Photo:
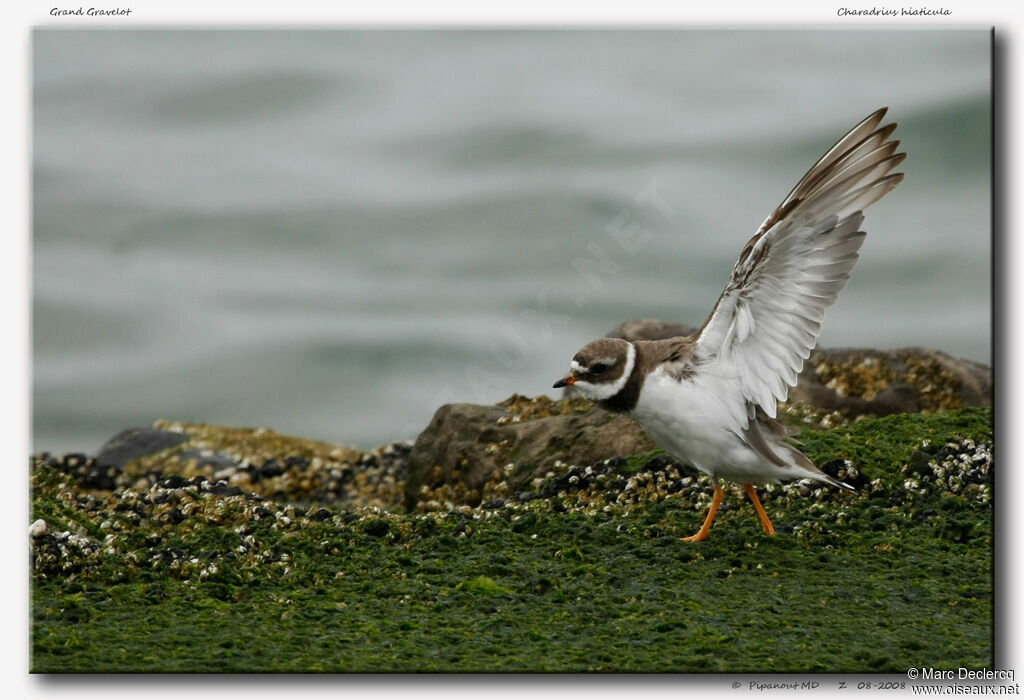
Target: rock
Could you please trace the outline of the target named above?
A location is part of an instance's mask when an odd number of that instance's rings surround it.
[[[122,468],[129,462],[140,457],[150,455],[180,444],[189,440],[190,436],[184,433],[152,428],[131,428],[123,431],[106,442],[100,449],[95,458],[97,466],[105,468],[111,467]]]
[[[837,412],[849,418],[861,416],[883,416],[895,413],[928,412],[971,406],[992,404],[992,384],[991,369],[978,363],[954,358],[939,351],[922,348],[905,348],[893,350],[855,349],[818,349],[813,351],[789,397],[789,403],[799,402],[818,409]]]
[[[269,459],[262,466],[254,470],[252,476],[252,480],[254,483],[262,479],[272,478],[281,475],[285,473],[285,468],[275,459]]]
[[[592,464],[611,457],[652,451],[656,447],[638,425],[627,417],[610,413],[579,399],[553,400],[543,396],[532,399],[515,396],[498,406],[482,406],[467,404],[450,404],[442,406],[416,441],[410,454],[405,492],[405,507],[412,510],[418,502],[422,488],[433,489],[445,485],[451,486],[450,502],[478,505],[484,485],[490,480],[504,478],[506,465],[514,464],[514,471],[509,481],[513,489],[525,488],[538,473],[542,475],[560,459],[577,464]]]
[[[374,537],[382,537],[388,534],[390,526],[387,520],[383,519],[370,519],[365,522],[362,529],[364,533]]]
[[[605,337],[620,338],[630,341],[643,340],[657,340],[689,335],[695,332],[698,328],[682,324],[666,322],[656,319],[644,319],[633,321],[628,321],[621,324],[609,333]]]
[[[176,488],[207,485],[204,492],[218,496],[252,494],[260,498],[351,507],[372,506],[384,509],[397,508],[402,501],[406,466],[411,443],[391,443],[366,452],[343,445],[281,434],[266,428],[247,428],[159,420],[150,428],[134,428],[122,431],[105,443],[96,458],[77,453],[55,458],[47,454],[37,458],[74,477],[78,487],[93,491],[114,491],[134,486],[145,488],[160,483]]]

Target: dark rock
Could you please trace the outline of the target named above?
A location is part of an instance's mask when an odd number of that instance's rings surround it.
[[[628,465],[628,460],[621,456],[615,456],[605,461],[605,465],[611,470],[617,471]]]
[[[189,485],[189,481],[180,475],[171,475],[159,482],[161,487],[169,489],[173,489],[182,488]]]
[[[79,480],[80,485],[88,489],[107,490],[114,490],[116,486],[116,474],[112,474],[100,469],[90,469],[83,478]]]
[[[254,483],[262,479],[278,476],[286,472],[283,466],[275,459],[270,459],[252,473],[251,478]]]
[[[79,453],[71,453],[63,455],[62,459],[62,465],[66,470],[75,469],[83,465],[88,461],[88,457],[86,455]]]
[[[931,475],[933,471],[930,465],[930,461],[932,460],[932,456],[922,450],[914,449],[910,454],[908,464],[908,473],[918,476],[925,475]]]
[[[235,487],[229,486],[225,481],[220,481],[208,486],[206,490],[210,493],[214,495],[226,496],[241,495],[245,492],[239,487]]]
[[[361,530],[366,534],[376,537],[382,537],[388,534],[390,527],[388,521],[384,519],[373,519],[365,522]]]
[[[870,479],[857,467],[856,463],[851,463],[850,467],[847,467],[844,460],[840,459],[833,459],[819,465],[820,469],[829,475],[849,485],[858,491],[866,489],[870,486]]]
[[[298,455],[296,456],[289,456],[285,458],[285,467],[290,468],[295,467],[300,469],[304,469],[309,466],[310,460],[304,456]]]
[[[671,458],[666,455],[656,455],[647,461],[644,466],[645,471],[654,473],[666,471],[669,467],[674,465],[675,463]]]
[[[123,431],[106,442],[100,449],[95,458],[98,465],[105,467],[115,467],[122,468],[131,461],[140,457],[153,454],[180,444],[190,439],[190,435],[184,433],[148,428],[132,428]]]

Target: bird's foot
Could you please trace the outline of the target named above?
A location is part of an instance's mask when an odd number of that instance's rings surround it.
[[[679,538],[685,542],[699,542],[705,540],[707,537],[707,532],[702,530],[695,534],[690,536]]]

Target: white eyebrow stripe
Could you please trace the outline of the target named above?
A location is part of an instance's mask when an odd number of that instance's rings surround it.
[[[571,363],[571,369],[574,371],[584,371],[584,367],[579,364],[576,360],[572,360]]]

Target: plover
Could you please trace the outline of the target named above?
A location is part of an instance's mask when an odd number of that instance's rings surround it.
[[[822,472],[787,439],[794,433],[776,420],[777,402],[785,401],[818,337],[825,312],[848,281],[866,234],[860,230],[864,210],[889,192],[904,178],[893,171],[907,155],[896,151],[900,141],[889,140],[897,124],[881,125],[886,107],[871,114],[842,137],[801,179],[744,246],[727,285],[705,323],[693,335],[662,340],[633,342],[606,337],[585,345],[573,358],[569,374],[554,384],[554,389],[572,385],[579,393],[607,409],[628,414],[671,456],[710,475],[715,489],[710,509],[700,530],[685,541],[705,540],[724,494],[719,479],[741,483],[753,504],[766,534],[775,532],[753,486],[785,479],[810,478],[853,491],[852,487]]]

